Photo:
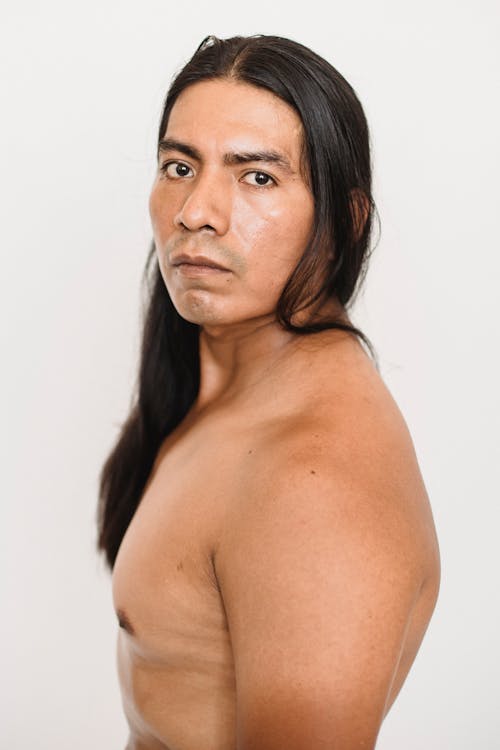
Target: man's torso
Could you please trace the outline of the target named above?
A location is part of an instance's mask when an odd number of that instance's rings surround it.
[[[335,430],[336,401],[340,410],[349,409],[349,390],[362,388],[364,378],[370,392],[399,419],[398,412],[376,374],[355,344],[344,343],[338,366],[331,368],[331,360],[318,350],[299,352],[285,370],[271,373],[256,390],[185,421],[162,445],[140,504],[121,545],[113,574],[113,599],[121,625],[118,637],[118,669],[125,711],[131,730],[129,750],[236,750],[236,690],[230,638],[213,562],[218,542],[227,529],[228,508],[245,496],[245,486],[261,471],[263,478],[273,465],[273,450],[283,450],[296,429],[330,423]],[[408,631],[407,642],[386,708],[390,707],[408,671],[432,610],[432,586],[427,595],[424,589]]]

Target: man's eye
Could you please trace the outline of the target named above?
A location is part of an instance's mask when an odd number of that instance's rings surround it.
[[[170,161],[164,163],[161,167],[161,172],[170,178],[175,179],[191,176],[191,168],[187,165],[181,162],[175,161]]]
[[[253,172],[248,172],[245,176],[246,181],[255,186],[266,187],[272,184],[276,184],[274,179],[271,176],[264,172],[258,171],[251,171]]]

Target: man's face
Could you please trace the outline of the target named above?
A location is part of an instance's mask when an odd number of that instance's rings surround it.
[[[184,90],[173,107],[160,148],[158,171],[150,196],[150,212],[161,273],[173,303],[181,317],[207,328],[261,320],[274,312],[283,287],[304,251],[312,229],[314,211],[313,198],[301,170],[302,125],[299,117],[291,107],[270,92],[247,84],[224,79],[196,83]],[[210,267],[211,262],[224,268]]]

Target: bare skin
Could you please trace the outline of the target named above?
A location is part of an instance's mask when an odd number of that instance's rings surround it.
[[[433,611],[439,587],[439,552],[429,503],[408,431],[396,404],[360,344],[348,333],[329,331],[305,337],[287,333],[275,322],[274,309],[282,286],[303,251],[313,220],[312,198],[300,167],[301,125],[296,113],[272,94],[234,81],[219,80],[193,85],[182,93],[172,112],[150,206],[161,271],[174,304],[184,317],[200,324],[201,387],[191,411],[161,447],[140,504],[121,545],[113,573],[113,598],[119,619],[118,664],[125,712],[130,726],[129,750],[282,750],[373,748],[382,721],[397,695],[415,657]],[[227,155],[266,152],[283,155],[286,162],[228,159]],[[180,255],[208,257],[226,270],[207,269],[202,263],[177,265]]]

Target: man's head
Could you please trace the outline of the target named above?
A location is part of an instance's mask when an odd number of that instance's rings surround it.
[[[150,207],[160,268],[171,299],[181,316],[205,327],[259,321],[274,315],[281,292],[303,254],[312,230],[314,210],[312,195],[301,170],[302,126],[296,110],[268,91],[227,77],[195,83],[182,92],[173,107],[160,146],[158,172],[151,196]],[[192,264],[198,258],[198,262],[220,264],[225,270]]]
[[[150,202],[158,261],[169,295],[182,318],[203,325],[237,322],[277,312],[279,319],[287,325],[295,313],[313,302],[338,301],[343,307],[351,300],[364,270],[372,219],[371,177],[368,129],[361,105],[349,84],[330,64],[302,45],[280,37],[259,36],[224,40],[208,37],[173,82],[166,99],[159,132],[158,157],[159,167]],[[198,255],[225,267],[228,271],[204,270],[180,263],[185,255],[190,261]]]

